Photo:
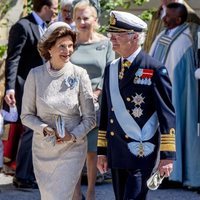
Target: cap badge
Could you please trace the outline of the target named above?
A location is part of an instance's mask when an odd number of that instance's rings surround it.
[[[116,25],[116,19],[113,13],[110,17],[110,25]]]

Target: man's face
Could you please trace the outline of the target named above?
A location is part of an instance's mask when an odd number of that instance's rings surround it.
[[[73,22],[72,19],[72,5],[68,4],[68,5],[63,6],[61,9],[62,18],[64,21],[65,22],[68,24],[71,24]]]
[[[45,13],[45,20],[43,21],[51,22],[49,21],[54,21],[57,16],[58,10],[58,0],[52,0],[52,5],[50,6],[46,6]]]
[[[166,28],[171,29],[172,29],[178,26],[180,22],[179,23],[180,19],[179,14],[177,10],[173,9],[171,9],[167,8],[166,13],[167,14],[163,17],[163,21]]]
[[[125,55],[123,54],[126,53],[132,48],[134,44],[133,42],[133,38],[135,33],[133,32],[125,32],[121,33],[108,33],[108,38],[109,36],[111,43],[112,41],[113,49],[113,50],[121,55]]]

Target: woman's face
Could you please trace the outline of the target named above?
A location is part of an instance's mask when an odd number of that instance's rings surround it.
[[[67,63],[69,61],[70,57],[74,50],[73,45],[73,41],[71,36],[67,36],[60,38],[56,41],[55,45],[50,48],[49,51],[49,52],[51,56],[50,61],[53,66],[51,67],[63,67],[65,63]]]
[[[96,18],[92,12],[92,10],[88,7],[89,8],[81,9],[77,9],[75,12],[75,21],[76,27],[79,33],[86,32],[92,32],[94,31],[94,27],[96,23]]]

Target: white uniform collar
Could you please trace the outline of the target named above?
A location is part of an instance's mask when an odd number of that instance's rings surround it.
[[[131,62],[132,63],[136,57],[140,52],[141,51],[141,47],[139,47],[135,52],[128,57],[126,58],[122,57],[122,61],[125,59]]]

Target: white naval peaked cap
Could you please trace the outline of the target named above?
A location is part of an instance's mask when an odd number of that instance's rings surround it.
[[[143,20],[136,16],[130,13],[119,11],[111,11],[110,14],[110,21],[109,25],[108,32],[125,32],[129,31],[142,32],[147,30],[147,25]]]
[[[61,22],[54,22],[51,24],[49,26],[41,38],[42,43],[43,42],[48,39],[51,34],[58,28],[61,27],[65,27],[71,30],[73,30],[71,28],[67,23],[63,22],[59,21]]]

